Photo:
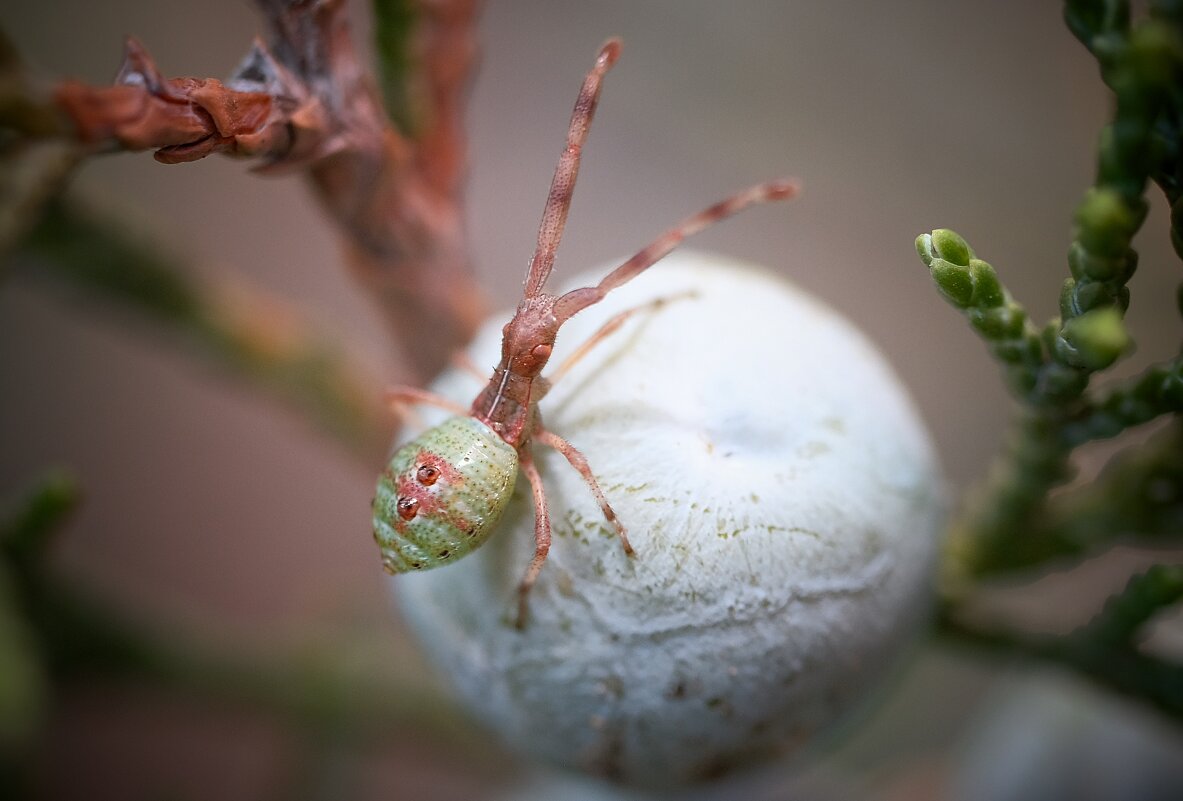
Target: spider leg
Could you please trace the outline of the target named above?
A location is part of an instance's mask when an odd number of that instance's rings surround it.
[[[626,530],[609,504],[592,472],[585,456],[569,442],[551,431],[539,427],[531,436],[562,454],[576,471],[583,477],[599,505],[606,520],[614,527],[626,554],[632,557],[635,553],[628,539]]]
[[[651,301],[620,312],[607,321],[590,337],[586,340],[571,354],[547,378],[550,385],[554,384],[589,353],[594,347],[615,332],[631,317],[642,312],[655,311],[673,301],[697,296],[697,291],[689,290],[683,293],[657,298]]]
[[[792,198],[799,192],[798,184],[789,178],[759,184],[741,191],[681,221],[612,271],[594,287],[579,288],[566,293],[557,300],[554,310],[559,322],[565,321],[583,309],[600,301],[608,292],[632,279],[675,249],[683,240],[753,204]]]
[[[564,230],[579,169],[582,149],[598,104],[603,77],[618,58],[621,47],[619,39],[609,39],[601,48],[593,68],[586,76],[571,116],[566,146],[555,169],[539,229],[536,249],[529,265],[525,288],[525,298],[539,296],[553,266],[555,255]]]
[[[411,409],[416,405],[432,405],[459,416],[468,416],[470,410],[447,398],[412,386],[400,385],[388,389],[384,395],[387,402],[399,417],[403,420],[409,416],[413,416]]]
[[[551,526],[543,482],[528,448],[523,448],[520,458],[520,469],[526,475],[531,487],[535,509],[535,553],[518,586],[518,606],[515,626],[519,629],[524,629],[528,608],[528,594],[535,583],[549,552],[551,541]]]
[[[478,380],[483,384],[489,380],[489,374],[487,370],[482,370],[465,350],[457,350],[453,354],[450,360],[453,367],[462,370]]]

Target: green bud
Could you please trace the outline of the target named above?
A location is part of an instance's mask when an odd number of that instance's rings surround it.
[[[1123,314],[1128,310],[1130,294],[1128,287],[1122,286],[1117,288],[1114,298],[1114,306]]]
[[[1075,347],[1068,342],[1063,337],[1059,337],[1055,342],[1052,351],[1055,357],[1060,364],[1075,367],[1080,367],[1080,358],[1078,352]]]
[[[986,262],[972,257],[969,261],[969,270],[973,285],[972,305],[985,309],[1002,305],[1006,300],[1004,292],[993,267]]]
[[[1144,401],[1132,396],[1125,396],[1119,407],[1119,412],[1127,426],[1136,425],[1147,422],[1157,416],[1159,411],[1154,404]]]
[[[1096,412],[1089,421],[1090,436],[1099,439],[1106,439],[1116,436],[1125,430],[1126,424],[1118,415],[1107,412]]]
[[[969,306],[973,297],[974,289],[973,280],[967,268],[949,263],[943,259],[936,258],[931,261],[930,268],[932,276],[942,294],[952,303],[959,308],[965,308]]]
[[[1000,338],[1000,327],[990,309],[981,309],[976,307],[972,307],[967,311],[967,316],[972,326],[984,337],[988,340],[996,340]]]
[[[1087,45],[1093,31],[1100,29],[1102,20],[1101,9],[1097,6],[1080,3],[1066,3],[1063,12],[1064,19],[1069,29],[1076,37]]]
[[[1015,306],[1000,306],[988,309],[974,309],[969,316],[971,322],[978,331],[988,339],[995,340],[1016,339],[1022,331],[1026,316],[1022,309]]]
[[[1159,363],[1149,367],[1138,381],[1130,388],[1133,395],[1144,401],[1155,402],[1161,397],[1163,382],[1170,374],[1170,369],[1168,365]]]
[[[998,308],[998,312],[1003,329],[1003,333],[1006,337],[1015,339],[1020,338],[1024,330],[1027,319],[1026,311],[1016,304],[1010,304]]]
[[[1128,120],[1120,128],[1116,122],[1102,127],[1099,134],[1097,148],[1097,168],[1095,184],[1116,190],[1125,197],[1140,193],[1145,171],[1144,167],[1134,168],[1130,161],[1130,150],[1134,151],[1140,161],[1146,157],[1140,151],[1138,138],[1144,136],[1144,128],[1140,125],[1130,125]]]
[[[1124,31],[1128,24],[1128,4],[1109,4],[1104,13],[1109,14],[1124,9],[1123,20],[1114,20],[1094,26],[1094,31],[1110,26],[1114,29],[1093,36],[1090,44],[1090,48],[1102,67],[1103,72],[1109,70],[1123,51],[1125,47],[1125,38]]]
[[[1059,338],[1059,333],[1062,326],[1062,321],[1060,317],[1053,317],[1040,332],[1040,336],[1043,347],[1049,353],[1053,351]]]
[[[64,473],[55,471],[46,476],[12,512],[7,520],[0,520],[0,548],[10,561],[16,564],[29,566],[44,558],[53,536],[59,532],[63,520],[79,505],[80,491],[75,481]]]
[[[1044,353],[1044,348],[1041,340],[1038,335],[1024,335],[1020,340],[1023,344],[1023,360],[1029,364],[1043,364],[1045,360]]]
[[[1059,298],[1059,307],[1061,319],[1071,319],[1075,317],[1080,313],[1080,309],[1076,306],[1076,293],[1075,295],[1076,281],[1072,278],[1067,278],[1062,285]],[[1059,325],[1056,325],[1056,332],[1058,335]]]
[[[1148,20],[1133,30],[1130,36],[1126,63],[1140,84],[1161,88],[1171,88],[1176,75],[1183,53],[1178,37],[1168,24],[1155,20]]]
[[[932,262],[936,256],[933,247],[931,234],[922,234],[917,237],[915,241],[915,247],[918,254],[926,266],[931,267]]]
[[[1122,283],[1128,281],[1135,271],[1137,263],[1137,252],[1129,248],[1119,257],[1100,256],[1088,252],[1078,240],[1071,244],[1068,255],[1068,262],[1072,274],[1077,280],[1090,279],[1098,281],[1116,280]]]
[[[48,698],[47,680],[34,633],[27,624],[21,606],[18,602],[12,576],[0,564],[0,754],[9,754],[32,742],[43,722]]]
[[[1117,305],[1118,301],[1118,292],[1111,286],[1105,283],[1093,281],[1088,281],[1077,284],[1074,291],[1076,308],[1083,313],[1103,307]]]
[[[1078,241],[1073,241],[1070,246],[1068,254],[1068,262],[1072,278],[1079,279],[1089,274],[1085,265],[1089,257],[1088,253]]]
[[[1000,340],[992,344],[991,351],[998,360],[1011,364],[1025,364],[1028,349],[1026,341],[1018,338],[1009,338]]]
[[[1120,256],[1128,248],[1130,240],[1138,225],[1137,214],[1126,205],[1121,195],[1111,189],[1094,187],[1089,190],[1076,212],[1076,220],[1078,227],[1078,238],[1085,249],[1095,254],[1103,256]]]
[[[1054,362],[1048,364],[1042,375],[1042,394],[1045,402],[1054,404],[1066,399],[1078,397],[1087,386],[1089,373],[1081,369]]]
[[[1162,400],[1166,408],[1176,411],[1183,410],[1183,372],[1177,369],[1163,378],[1159,388]]]
[[[1136,251],[1128,247],[1124,255],[1116,261],[1117,272],[1113,279],[1123,284],[1129,281],[1136,270],[1138,263],[1138,255]]]
[[[974,255],[972,250],[964,239],[955,232],[949,229],[935,229],[930,236],[933,249],[938,256],[954,264],[964,267],[970,265],[970,260]]]
[[[1036,372],[1019,365],[1010,365],[1005,372],[1005,379],[1007,384],[1015,394],[1021,397],[1027,396],[1035,387],[1039,378]]]
[[[1102,370],[1114,363],[1132,344],[1119,310],[1111,306],[1088,312],[1066,322],[1063,327],[1061,340],[1068,348],[1060,353],[1066,363],[1093,371]]]

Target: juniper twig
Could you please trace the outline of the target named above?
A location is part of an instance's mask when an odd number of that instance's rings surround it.
[[[1151,177],[1166,183],[1179,171],[1178,147],[1161,147],[1162,120],[1176,121],[1183,108],[1177,80],[1183,73],[1183,25],[1162,10],[1171,3],[1158,3],[1150,17],[1131,28],[1127,4],[1113,0],[1069,0],[1064,13],[1071,29],[1099,59],[1103,76],[1116,95],[1114,117],[1100,137],[1096,180],[1077,209],[1075,233],[1067,257],[1071,273],[1060,296],[1060,315],[1037,331],[1021,308],[1002,287],[992,266],[976,258],[966,242],[950,231],[938,230],[917,239],[918,249],[944,296],[964,311],[1003,364],[1012,392],[1022,405],[1006,450],[966,519],[958,526],[952,557],[956,572],[980,573],[1014,563],[1014,552],[1042,552],[1044,548],[1023,541],[1040,527],[1049,491],[1072,477],[1071,454],[1083,441],[1113,435],[1128,427],[1180,409],[1178,363],[1154,366],[1141,378],[1118,386],[1100,399],[1089,394],[1089,380],[1132,348],[1122,317],[1130,304],[1127,284],[1138,263],[1131,241],[1146,217],[1145,191]]]
[[[947,606],[939,620],[939,632],[951,641],[1059,665],[1089,677],[1104,687],[1144,702],[1177,719],[1183,720],[1183,666],[1143,652],[1139,649],[1141,629],[1152,616],[1183,599],[1183,564],[1155,565],[1130,579],[1125,589],[1111,598],[1100,613],[1089,623],[1064,636],[1023,632],[1012,627],[972,621]]]
[[[138,681],[195,696],[231,700],[276,715],[310,731],[342,731],[372,741],[401,728],[412,728],[465,751],[469,759],[482,760],[490,755],[489,746],[427,686],[390,673],[389,666],[366,660],[357,640],[320,641],[268,658],[207,643],[193,634],[163,633],[107,606],[52,569],[45,555],[80,497],[72,480],[54,473],[0,515],[0,747],[0,780],[8,778],[11,736],[27,736],[35,732],[44,708],[47,679],[57,685],[77,680]]]
[[[298,410],[316,426],[343,444],[367,466],[375,464],[385,451],[392,419],[380,400],[380,382],[348,359],[337,344],[313,329],[293,308],[240,284],[212,287],[189,277],[194,272],[177,263],[178,259],[122,231],[117,224],[96,218],[66,202],[52,203],[25,242],[25,253],[54,276],[163,326],[215,363]]]

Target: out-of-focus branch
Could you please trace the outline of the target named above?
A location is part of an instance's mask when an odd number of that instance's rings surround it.
[[[39,137],[50,136],[60,132],[60,120],[50,105],[31,96],[27,89],[24,67],[16,48],[3,30],[0,30],[0,144],[3,152],[7,152],[14,137],[5,135],[9,130],[24,137]]]
[[[372,658],[363,640],[350,636],[308,643],[277,656],[233,652],[170,629],[167,636],[79,590],[76,582],[56,575],[46,559],[51,545],[80,499],[79,488],[68,478],[54,474],[39,483],[28,495],[0,512],[0,646],[0,747],[0,779],[20,781],[19,747],[26,744],[43,719],[48,679],[65,682],[76,680],[141,681],[197,697],[236,701],[285,719],[319,733],[347,733],[368,743],[398,730],[422,732],[491,770],[502,759],[428,684],[408,675],[392,675],[389,665]]]
[[[72,480],[63,474],[55,473],[42,479],[31,493],[10,508],[5,507],[0,514],[0,779],[5,787],[22,782],[24,771],[19,765],[43,725],[50,692],[38,635],[29,619],[28,601],[33,591],[29,574],[42,562],[48,544],[78,504],[80,493]]]
[[[1149,704],[1177,720],[1183,720],[1183,665],[1143,653],[1139,648],[1139,631],[1153,615],[1179,602],[1183,595],[1183,564],[1159,564],[1130,579],[1125,589],[1110,598],[1105,607],[1091,622],[1066,635],[1035,634],[1000,625],[975,620],[957,613],[958,609],[945,607],[939,620],[938,633],[951,641],[992,651],[1057,664],[1087,676],[1104,687]]]
[[[61,140],[62,120],[52,104],[34,97],[29,90],[24,67],[14,46],[0,29],[0,278],[2,278],[7,256],[37,219],[43,206],[59,192],[83,154],[83,149],[77,143]],[[46,141],[50,137],[59,137],[57,141]]]
[[[82,156],[82,150],[73,144],[57,142],[22,145],[19,155],[0,155],[0,171],[4,172],[0,184],[0,278],[4,277],[5,269],[8,265],[7,257],[19,244],[39,218],[45,206],[60,192]]]
[[[54,202],[25,241],[26,254],[36,257],[55,275],[181,334],[205,356],[282,400],[346,446],[368,467],[379,462],[387,445],[391,423],[389,412],[380,403],[379,383],[347,360],[338,346],[311,328],[293,308],[242,285],[207,287],[187,277],[188,271],[174,268],[173,260],[106,221],[98,221],[70,206]]]
[[[129,39],[123,65],[112,87],[94,87],[66,81],[55,92],[55,103],[69,120],[74,137],[96,151],[154,149],[157,160],[166,163],[193,161],[217,152],[256,160],[261,171],[304,171],[325,209],[341,230],[355,274],[378,301],[411,367],[425,378],[445,364],[451,352],[471,336],[483,315],[484,303],[473,277],[462,215],[465,140],[459,120],[475,56],[473,29],[478,4],[473,0],[421,0],[409,50],[415,68],[406,86],[416,133],[397,130],[384,113],[379,94],[352,41],[343,0],[257,0],[272,30],[269,42],[257,41],[230,79],[164,78],[144,47]]]

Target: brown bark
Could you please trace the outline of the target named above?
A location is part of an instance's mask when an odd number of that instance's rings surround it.
[[[340,228],[353,272],[378,303],[418,379],[429,377],[446,363],[453,350],[470,338],[484,313],[484,300],[474,280],[462,215],[465,148],[461,112],[476,54],[474,31],[477,0],[421,0],[412,46],[415,67],[408,86],[421,124],[414,134],[395,129],[385,113],[369,71],[358,60],[342,0],[257,0],[272,30],[268,44],[258,40],[230,79],[164,78],[144,47],[129,39],[124,63],[112,87],[93,87],[70,81],[58,86],[54,99],[73,123],[76,138],[95,149],[156,150],[155,159],[164,163],[190,162],[217,152],[256,160],[258,171],[304,171],[332,221]]]

